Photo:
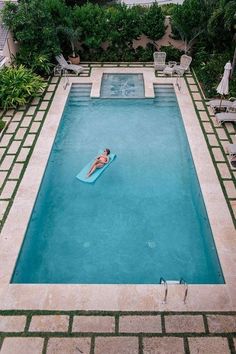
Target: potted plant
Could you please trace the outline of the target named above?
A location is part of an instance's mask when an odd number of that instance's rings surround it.
[[[71,53],[68,57],[68,60],[73,64],[79,64],[80,62],[80,57],[76,51],[76,44],[78,41],[81,35],[81,28],[76,26],[73,20],[73,16],[68,16],[67,19],[67,24],[64,26],[59,26],[58,29],[59,32],[63,33],[65,37],[69,40],[72,52]]]

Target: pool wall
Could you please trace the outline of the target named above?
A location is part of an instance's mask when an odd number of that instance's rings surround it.
[[[69,90],[65,91],[61,82],[59,86],[28,166],[17,193],[15,200],[3,229],[0,242],[0,305],[2,309],[69,309],[92,310],[168,310],[183,311],[206,310],[211,311],[236,310],[236,298],[235,294],[236,276],[236,243],[235,230],[205,141],[185,81],[181,79],[181,92],[175,87],[177,97],[200,184],[219,257],[226,283],[225,285],[190,285],[187,304],[183,305],[183,288],[179,286],[170,286],[168,304],[162,304],[164,290],[161,285],[104,285],[19,285],[9,284],[36,197],[55,136],[64,108]],[[175,78],[155,78],[153,68],[127,69],[118,68],[112,69],[95,68],[89,78],[70,78],[70,83],[93,83],[92,94],[95,98],[100,90],[100,79],[104,72],[139,73],[144,73],[145,91],[145,97],[154,97],[153,83],[161,84],[177,82]]]

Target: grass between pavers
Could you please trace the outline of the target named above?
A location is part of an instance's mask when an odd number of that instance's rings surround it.
[[[33,144],[29,147],[30,149],[29,153],[25,161],[22,162],[23,166],[20,175],[18,179],[10,179],[10,181],[17,181],[17,183],[13,193],[10,199],[4,199],[9,202],[9,203],[2,219],[0,223],[0,232],[4,224],[8,215],[18,189],[29,161],[32,154],[47,115],[54,97],[55,93],[60,81],[60,77],[56,83],[52,82],[53,76],[48,82],[46,89],[40,97],[39,102],[35,105],[32,106],[32,101],[25,107],[23,116],[21,118],[19,124],[17,128],[13,134],[3,155],[0,162],[2,162],[6,155],[11,156],[11,155],[15,156],[15,157],[10,169],[7,172],[4,182],[1,187],[0,192],[3,190],[7,182],[11,173],[15,163],[19,155],[24,144],[25,140],[29,134],[31,127],[34,122],[34,119],[38,112],[44,112],[43,117],[39,122],[40,126],[37,132],[31,134],[35,134],[35,138]],[[16,154],[6,154],[11,145],[17,133],[21,123],[27,114],[27,112],[30,107],[36,107],[35,112],[31,116],[32,118],[30,123],[26,130],[24,137],[21,141],[20,146]],[[54,90],[52,91],[52,95],[50,99],[46,100],[44,98],[48,92],[47,90],[51,84],[55,84]],[[41,110],[39,109],[42,102],[48,102],[48,106],[47,106],[46,110]],[[17,111],[15,111],[12,117],[11,122],[13,122],[14,116]],[[2,198],[1,201],[5,201]]]
[[[198,79],[194,76],[191,77],[195,80],[195,84],[198,88],[198,92],[199,92],[201,96],[201,100],[195,100],[191,91],[190,86],[185,76],[185,81],[192,99],[194,106],[198,119],[202,131],[213,163],[219,181],[225,198],[227,204],[235,227],[236,229],[236,219],[231,205],[230,200],[236,200],[236,199],[228,197],[223,181],[224,180],[232,180],[235,185],[235,178],[230,164],[224,149],[222,146],[221,141],[218,136],[216,128],[212,121],[212,118],[209,113],[206,102],[201,89],[200,90]],[[221,163],[226,163],[229,169],[231,177],[230,179],[222,178],[219,170],[217,166],[217,162],[215,161],[212,149],[214,147],[209,142],[207,136],[208,135],[205,129],[202,121],[200,117],[200,112],[205,112],[209,118],[209,122],[213,130],[215,136],[218,142],[219,146],[215,146],[220,149],[225,159],[225,162],[222,161]],[[200,111],[197,107],[196,102],[202,102],[203,106],[204,106],[204,110]],[[221,126],[223,128],[227,137],[231,142],[231,135],[225,127]]]

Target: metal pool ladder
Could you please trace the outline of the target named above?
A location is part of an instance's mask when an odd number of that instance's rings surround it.
[[[168,293],[168,284],[170,285],[175,284],[184,285],[185,287],[184,296],[183,301],[185,305],[188,293],[188,285],[186,281],[182,278],[178,281],[179,280],[165,280],[162,276],[160,279],[160,284],[163,284],[165,288],[165,293],[164,298],[162,303],[166,305]]]

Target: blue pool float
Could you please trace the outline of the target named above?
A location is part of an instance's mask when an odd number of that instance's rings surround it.
[[[92,164],[95,160],[97,158],[95,158],[88,163],[79,173],[76,177],[78,179],[83,182],[88,183],[94,183],[97,179],[103,172],[112,162],[116,156],[115,154],[110,153],[109,156],[109,162],[102,167],[103,168],[98,169],[88,178],[87,179],[87,174]],[[98,155],[98,156],[102,154],[103,150],[99,150]]]

